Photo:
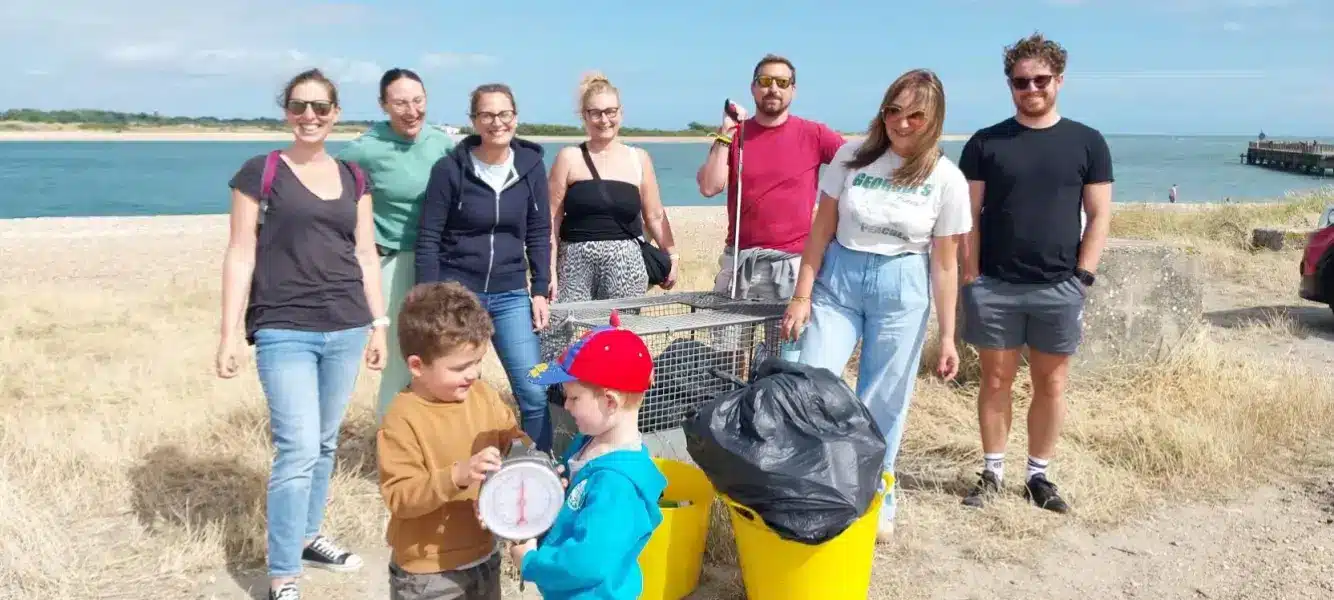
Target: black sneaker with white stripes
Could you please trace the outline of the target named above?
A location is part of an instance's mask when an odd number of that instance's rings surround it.
[[[326,537],[319,535],[303,550],[302,560],[305,565],[337,572],[349,572],[359,570],[364,564],[360,557],[340,547]]]
[[[294,581],[289,581],[281,586],[276,590],[270,587],[268,597],[269,600],[300,600],[300,595],[297,583]]]

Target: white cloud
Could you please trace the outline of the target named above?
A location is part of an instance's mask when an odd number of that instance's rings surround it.
[[[15,50],[44,58],[43,70],[72,75],[97,75],[107,71],[148,74],[158,79],[175,77],[180,79],[219,78],[271,82],[308,67],[319,67],[339,83],[363,84],[378,81],[384,69],[371,57],[318,52],[290,46],[294,41],[312,38],[299,30],[309,30],[321,39],[364,34],[369,16],[365,5],[320,3],[316,0],[229,0],[225,2],[184,3],[177,0],[0,0],[0,51],[15,54]],[[424,54],[422,65],[439,70],[494,64],[497,60],[487,55],[458,52]]]
[[[1233,21],[1223,22],[1222,29],[1225,31],[1234,32],[1238,32],[1244,30],[1244,26],[1240,23]]]

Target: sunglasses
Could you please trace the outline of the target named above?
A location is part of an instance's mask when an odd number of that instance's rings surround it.
[[[1010,85],[1016,90],[1020,90],[1035,89],[1040,90],[1044,89],[1050,84],[1053,79],[1053,75],[1040,75],[1032,77],[1010,77]],[[1030,84],[1033,86],[1031,89]]]
[[[781,89],[787,89],[792,85],[793,79],[789,77],[779,77],[764,75],[754,78],[754,83],[761,87],[767,88],[775,84]]]
[[[905,114],[906,109],[893,105],[885,108],[882,112],[885,118],[890,119],[906,119],[912,127],[919,127],[925,122],[926,118],[925,112],[921,110],[916,110],[910,113]]]
[[[291,100],[286,103],[286,109],[290,114],[297,115],[305,114],[307,108],[311,108],[317,116],[326,116],[330,114],[334,106],[333,102],[327,101],[313,101]]]

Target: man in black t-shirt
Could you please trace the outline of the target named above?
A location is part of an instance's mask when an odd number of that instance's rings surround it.
[[[962,302],[964,313],[963,339],[979,349],[983,373],[978,406],[984,461],[978,484],[962,502],[978,508],[1001,489],[1005,449],[1011,424],[1011,390],[1024,345],[1028,348],[1034,397],[1028,415],[1028,465],[1024,496],[1040,507],[1065,514],[1069,508],[1045,473],[1055,448],[1065,410],[1064,395],[1070,357],[1080,344],[1083,306],[1108,235],[1112,181],[1112,160],[1105,140],[1097,130],[1057,114],[1056,101],[1068,55],[1060,45],[1035,34],[1005,49],[1004,66],[1016,115],[977,132],[964,147],[959,165],[969,182],[975,226],[964,249]]]

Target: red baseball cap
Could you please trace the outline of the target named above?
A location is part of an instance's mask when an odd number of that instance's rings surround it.
[[[613,313],[612,325],[598,328],[588,332],[563,352],[558,361],[540,363],[529,370],[527,378],[530,382],[540,385],[553,385],[574,381],[622,391],[640,393],[647,391],[651,385],[653,365],[651,354],[643,340],[632,331],[617,327],[618,321]]]

